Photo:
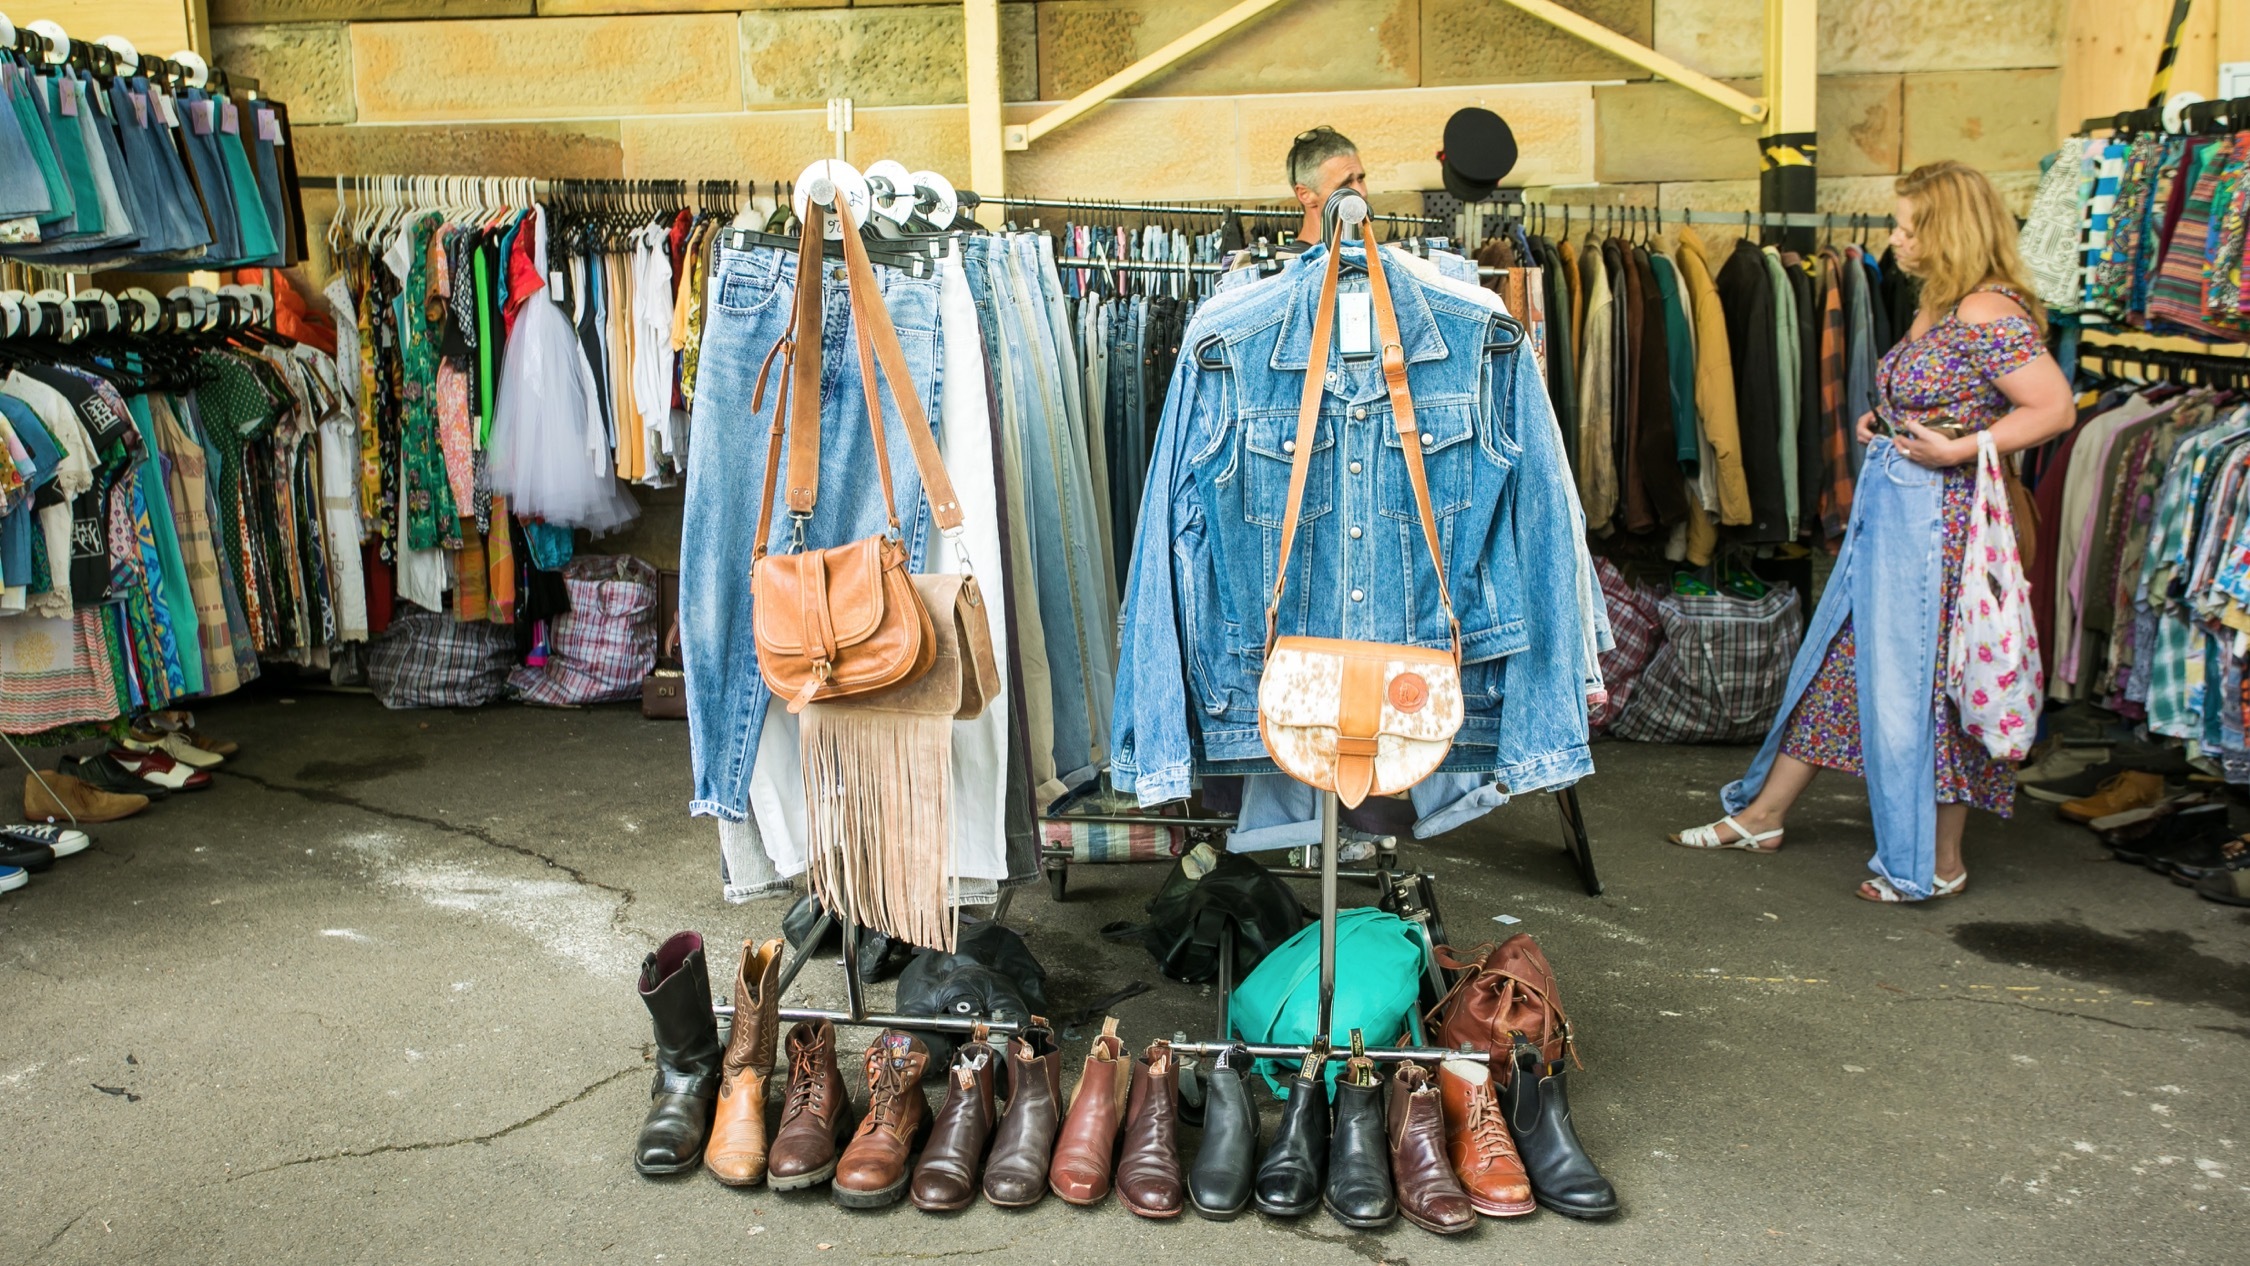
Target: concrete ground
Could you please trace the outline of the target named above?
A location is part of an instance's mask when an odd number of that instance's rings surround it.
[[[1864,798],[1849,779],[1816,784],[1781,856],[1697,855],[1662,844],[1663,830],[1705,819],[1745,751],[1603,745],[1583,796],[1609,892],[1586,898],[1560,852],[1554,809],[1537,797],[1406,856],[1438,872],[1457,940],[1495,935],[1508,914],[1546,946],[1580,1035],[1586,1070],[1571,1075],[1578,1128],[1625,1200],[1616,1220],[1582,1225],[1545,1212],[1446,1241],[1402,1223],[1388,1234],[1350,1234],[1319,1213],[1298,1222],[1144,1223],[1118,1208],[845,1213],[825,1198],[637,1177],[627,1152],[646,1102],[648,1024],[631,990],[639,957],[666,932],[697,927],[717,946],[776,932],[782,906],[720,901],[712,825],[688,820],[686,729],[626,710],[387,713],[367,699],[309,695],[211,709],[204,722],[245,745],[214,788],[98,831],[95,848],[0,901],[0,1262],[842,1262],[982,1256],[1019,1263],[1276,1261],[1467,1262],[2050,1262],[2079,1259],[2250,1261],[2250,916],[2106,859],[2091,838],[2029,801],[2017,821],[1973,823],[1968,894],[1920,908],[1877,908],[1850,896],[1869,850]],[[1094,938],[1099,924],[1136,914],[1162,874],[1152,866],[1076,870],[1067,905],[1027,889],[1010,916],[1047,965],[1058,1011],[1156,973],[1142,951]],[[1129,1040],[1207,1026],[1203,991],[1164,983],[1120,1008]],[[836,972],[813,966],[791,1000],[840,1001]]]

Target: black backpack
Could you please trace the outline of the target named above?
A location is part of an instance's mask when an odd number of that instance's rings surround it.
[[[900,976],[896,993],[897,1010],[904,1015],[939,1015],[1019,1023],[1049,1014],[1044,969],[1016,931],[993,921],[963,924],[953,954],[927,948],[917,951]],[[929,1068],[934,1074],[949,1066],[954,1048],[967,1034],[916,1030],[930,1053]]]
[[[1239,983],[1270,952],[1312,919],[1285,882],[1244,854],[1218,853],[1214,862],[1206,845],[1183,856],[1146,908],[1150,917],[1146,923],[1111,925],[1103,934],[1115,940],[1138,939],[1149,951],[1165,977],[1185,983],[1201,983],[1217,979],[1222,931],[1233,927],[1232,978]]]

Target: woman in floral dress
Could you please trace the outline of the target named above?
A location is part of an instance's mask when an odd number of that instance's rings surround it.
[[[1940,161],[1900,178],[1892,244],[1898,264],[1921,281],[1920,309],[1911,329],[1877,368],[1878,408],[1858,419],[1858,436],[1868,449],[1860,485],[1876,494],[1858,501],[1843,551],[1792,671],[1790,694],[1749,775],[1722,794],[1730,816],[1670,837],[1684,847],[1768,852],[1779,850],[1786,813],[1823,767],[1866,777],[1877,835],[1876,877],[1858,886],[1860,898],[1891,903],[1954,895],[1966,887],[1961,841],[1971,805],[2007,815],[2014,796],[2014,770],[1966,732],[1944,688],[1945,631],[1960,581],[1976,488],[1977,431],[1988,431],[2001,456],[2038,445],[2066,431],[2074,420],[2069,384],[2043,345],[2044,312],[2023,278],[2014,220],[1985,176],[1960,163]],[[1905,702],[1927,698],[1927,714]]]

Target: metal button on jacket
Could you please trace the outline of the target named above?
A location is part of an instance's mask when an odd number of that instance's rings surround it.
[[[1351,591],[1350,596],[1352,601],[1357,602],[1364,601],[1364,591],[1355,588]]]
[[[1353,460],[1349,466],[1350,473],[1355,474],[1361,473],[1363,468],[1362,463],[1357,460]]]
[[[1349,529],[1349,534],[1352,539],[1360,539],[1362,536],[1362,528],[1355,525]]]

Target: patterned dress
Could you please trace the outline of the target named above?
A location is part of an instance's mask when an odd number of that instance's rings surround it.
[[[1956,309],[1920,337],[1902,342],[1883,358],[1877,373],[1879,411],[1887,418],[1924,424],[1953,423],[1972,431],[1987,429],[2013,407],[1993,381],[2045,354],[2039,331],[2026,316],[2012,315],[1982,325],[1962,322]],[[1810,764],[1864,777],[1858,714],[1854,627],[1848,618],[1831,642],[1821,667],[1797,704],[1780,751]],[[1932,706],[1935,711],[1937,802],[1969,804],[2007,817],[2012,811],[2016,784],[2010,763],[1990,756],[1981,741],[1967,734],[1945,689],[1946,644],[1940,631]],[[1975,501],[1976,466],[1971,462],[1944,470],[1943,601],[1939,611],[1949,614],[1959,591],[1964,551]],[[2005,286],[1985,286],[2019,302],[2023,297]]]

